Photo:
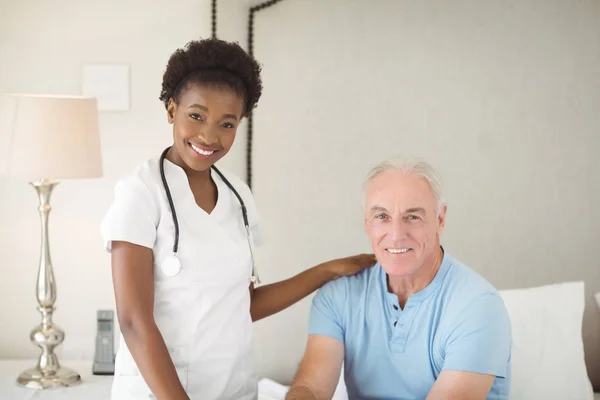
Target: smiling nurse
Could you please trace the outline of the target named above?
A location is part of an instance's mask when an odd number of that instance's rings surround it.
[[[254,288],[256,274],[252,249],[261,243],[259,220],[251,191],[241,179],[213,165],[231,149],[240,122],[256,106],[262,91],[259,64],[238,45],[215,39],[193,41],[172,54],[164,74],[160,99],[165,105],[168,121],[173,127],[173,144],[117,182],[114,200],[102,223],[101,229],[105,246],[110,253],[117,312],[121,335],[111,399],[255,399],[258,394],[251,361],[252,322],[281,311],[307,296],[330,280],[353,274],[376,263],[374,256],[366,254],[325,262],[284,281]]]

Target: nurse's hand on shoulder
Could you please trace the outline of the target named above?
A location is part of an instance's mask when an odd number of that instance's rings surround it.
[[[356,274],[366,268],[374,266],[377,262],[377,260],[374,254],[361,254],[352,256],[333,260],[324,263],[323,266],[329,270],[333,275],[335,279],[345,276]]]

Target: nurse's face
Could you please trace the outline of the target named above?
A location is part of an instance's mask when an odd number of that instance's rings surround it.
[[[409,277],[415,274],[424,266],[431,266],[435,261],[436,253],[440,247],[440,238],[444,225],[446,210],[445,205],[438,214],[437,202],[429,184],[424,178],[399,172],[385,172],[373,179],[367,189],[365,205],[365,228],[370,240],[372,248],[378,260],[388,275],[402,277]]]
[[[184,163],[187,167],[195,171],[206,171],[229,151],[234,141],[238,126],[242,118],[244,105],[244,98],[229,88],[204,85],[196,85],[190,84],[180,95],[178,104],[171,99],[168,106],[168,117],[169,123],[173,124],[173,133],[174,145],[172,159],[178,164]]]

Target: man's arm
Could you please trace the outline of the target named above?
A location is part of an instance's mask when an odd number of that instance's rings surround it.
[[[304,356],[296,376],[286,397],[286,400],[312,400],[331,399],[335,392],[339,379],[344,356],[344,345],[338,340],[328,336],[320,335],[311,335],[309,337]]]
[[[373,266],[377,262],[375,256],[371,254],[362,254],[345,258],[329,261],[309,269],[289,279],[275,283],[256,288],[252,285],[250,286],[251,298],[251,306],[250,311],[253,322],[281,311],[306,297],[329,281],[334,280],[342,276],[351,275],[356,273],[365,268]]]
[[[465,309],[461,310],[446,339],[444,364],[441,372],[428,395],[427,400],[486,400],[489,392],[496,378],[505,380],[509,374],[511,346],[511,329],[509,317],[501,297],[496,294],[489,293],[475,299]]]
[[[439,376],[428,395],[426,400],[485,400],[494,381],[495,376],[491,375],[461,371],[443,370]]]

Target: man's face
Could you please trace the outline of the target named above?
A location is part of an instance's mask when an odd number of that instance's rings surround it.
[[[438,216],[438,204],[427,180],[419,176],[406,174],[394,171],[389,171],[381,174],[371,181],[367,189],[365,205],[365,228],[370,240],[373,251],[387,274],[398,276],[410,276],[417,272],[422,266],[432,262],[440,244],[440,238],[444,225],[446,210],[445,205],[440,211]]]

